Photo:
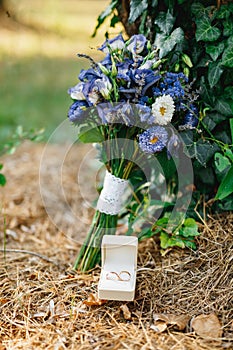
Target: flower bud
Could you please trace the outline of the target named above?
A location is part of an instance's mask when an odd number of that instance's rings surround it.
[[[190,77],[189,76],[190,71],[188,67],[184,67],[183,69],[183,73],[184,73],[186,77]]]
[[[152,46],[151,45],[150,41],[147,41],[147,47],[148,51],[150,51]]]
[[[110,73],[110,71],[104,66],[100,63],[98,63],[98,65],[100,69],[102,72],[103,73],[108,76]]]
[[[112,58],[112,69],[111,73],[112,77],[116,77],[118,73],[115,62]]]
[[[174,71],[177,72],[179,72],[180,68],[180,64],[177,62],[174,67]]]
[[[190,58],[187,54],[182,54],[181,58],[184,63],[190,68],[194,67],[193,66],[192,62]]]
[[[153,64],[152,69],[155,69],[159,67],[162,62],[162,60],[159,60],[157,61]]]

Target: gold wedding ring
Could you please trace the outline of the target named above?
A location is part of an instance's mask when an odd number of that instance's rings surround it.
[[[127,270],[124,270],[120,271],[120,273],[114,272],[116,271],[111,271],[106,274],[106,279],[108,280],[119,281],[123,281],[125,282],[130,281],[131,277],[131,276],[130,272],[126,271]]]

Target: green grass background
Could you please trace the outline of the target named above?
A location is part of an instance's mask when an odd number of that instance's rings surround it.
[[[110,1],[98,0],[8,0],[7,4],[10,18],[5,13],[0,21],[0,139],[3,143],[14,131],[17,125],[22,125],[25,130],[45,128],[45,139],[49,138],[50,134],[67,118],[67,111],[71,103],[70,98],[66,90],[78,82],[77,77],[81,69],[88,67],[88,62],[76,57],[76,53],[84,53],[92,55],[96,59],[100,59],[100,54],[95,50],[104,40],[104,34],[108,27],[108,23],[100,30],[96,38],[90,38],[96,24],[97,17]],[[119,32],[122,28],[116,28],[115,33]]]

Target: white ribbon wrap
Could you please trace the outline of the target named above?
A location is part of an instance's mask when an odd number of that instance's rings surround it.
[[[103,188],[97,203],[97,210],[106,214],[114,215],[118,214],[121,210],[122,204],[122,197],[125,191],[128,184],[128,180],[121,179],[113,175],[107,171],[106,172],[104,180]]]

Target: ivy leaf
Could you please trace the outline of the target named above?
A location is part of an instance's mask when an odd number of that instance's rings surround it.
[[[203,15],[204,7],[201,3],[198,2],[193,4],[192,3],[191,10],[195,17],[197,17],[197,18],[202,16]]]
[[[177,246],[181,248],[185,248],[185,245],[182,239],[178,237],[173,237],[166,233],[167,232],[162,231],[160,235],[160,244],[162,249],[168,249],[166,248]]]
[[[172,35],[168,36],[165,34],[164,33],[160,34],[158,33],[156,36],[154,44],[159,50],[159,57],[161,58],[165,56],[173,49],[176,44],[184,40],[184,33],[182,29],[181,28],[177,28],[170,34]]]
[[[215,166],[219,173],[221,173],[225,171],[231,164],[230,160],[227,158],[229,157],[227,157],[222,154],[218,152],[217,151],[214,157],[215,162]]]
[[[104,139],[102,135],[98,129],[96,128],[94,128],[83,132],[78,135],[78,138],[81,142],[86,143],[98,143],[104,141]]]
[[[4,175],[0,173],[0,186],[4,186],[6,183],[6,179]]]
[[[158,4],[158,0],[152,0],[152,7],[156,7]]]
[[[148,8],[148,4],[147,0],[131,0],[130,3],[130,12],[128,21],[129,23],[133,23],[143,12],[144,11]]]
[[[232,193],[233,193],[233,164],[227,173],[224,177],[218,189],[217,193],[215,197],[216,200],[221,200],[225,198]]]
[[[171,14],[169,10],[168,9],[167,13],[163,12],[160,12],[158,16],[155,20],[154,23],[159,27],[162,32],[168,35],[169,35],[173,27],[175,19]]]
[[[196,222],[193,218],[186,218],[182,226],[179,231],[179,234],[187,238],[190,237],[198,236],[199,234],[198,230],[198,226]]]
[[[224,66],[232,68],[233,66],[233,45],[230,46],[226,49],[225,50],[222,57],[222,65],[224,65]]]
[[[215,108],[218,112],[226,116],[231,116],[233,113],[229,103],[226,100],[222,99],[217,99],[216,101]]]
[[[233,118],[231,118],[230,121],[230,128],[231,132],[232,144],[233,142]]]
[[[219,56],[223,51],[225,46],[223,42],[221,42],[217,45],[210,45],[206,46],[206,51],[210,56],[213,60],[214,61],[216,61]]]
[[[223,72],[223,70],[220,65],[219,62],[212,62],[214,63],[210,63],[208,69],[208,80],[211,88],[213,88],[218,82]]]
[[[110,23],[110,27],[115,27],[116,23],[118,23],[120,20],[118,16],[114,14],[112,18],[111,19]]]
[[[221,6],[217,12],[216,17],[216,18],[221,19],[228,18],[230,15],[230,11],[228,7],[228,5],[221,5]]]
[[[202,139],[198,139],[200,140],[194,142],[193,140],[193,136],[189,131],[187,132],[183,132],[181,135],[184,142],[186,146],[184,149],[185,154],[189,156],[191,158],[195,158],[202,166],[206,166],[206,164],[218,149],[219,149],[218,146]]]
[[[214,108],[215,104],[215,96],[212,94],[211,93],[207,87],[205,82],[205,78],[203,77],[201,78],[200,87],[200,92],[202,97],[204,101],[212,107]]]
[[[215,41],[220,37],[221,33],[220,29],[217,28],[212,26],[211,23],[210,19],[206,16],[202,16],[201,18],[197,19],[196,24],[197,27],[196,32],[196,40],[199,41],[207,41],[205,42],[212,41],[210,42]]]
[[[97,31],[102,24],[105,20],[112,12],[116,7],[117,3],[118,5],[118,0],[112,0],[112,1],[102,13],[98,16],[97,21],[97,25],[95,29],[93,35],[92,33],[92,37],[96,37],[95,36],[97,32]]]
[[[231,36],[233,32],[233,23],[232,18],[230,18],[223,22],[224,32],[223,30],[223,35],[226,36]]]

